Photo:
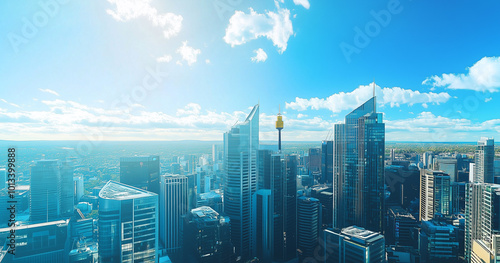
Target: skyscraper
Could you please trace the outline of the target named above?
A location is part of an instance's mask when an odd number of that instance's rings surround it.
[[[332,141],[323,141],[322,144],[322,148],[321,152],[322,156],[321,163],[321,169],[322,175],[319,181],[319,183],[323,184],[324,183],[332,183],[333,177],[333,160],[334,142]]]
[[[73,215],[74,207],[74,184],[73,180],[74,170],[74,162],[71,160],[66,160],[61,162],[60,174],[61,176],[61,195],[60,212],[61,216],[65,217],[69,217]]]
[[[299,256],[300,262],[304,261],[306,258],[314,256],[314,250],[318,244],[318,239],[320,232],[322,223],[321,222],[321,205],[318,199],[310,197],[302,196],[297,199],[297,248],[299,252]]]
[[[474,182],[483,183],[494,183],[494,160],[495,156],[494,147],[494,139],[482,137],[477,144],[477,148],[475,152],[474,178],[473,179]]]
[[[385,126],[382,122],[382,114],[376,112],[376,100],[375,96],[354,110],[346,116],[344,124],[336,124],[334,128],[334,164],[333,187],[334,202],[333,223],[334,228],[343,228],[348,226],[355,225],[377,232],[383,232],[384,206],[384,171],[385,137]]]
[[[273,254],[273,218],[271,196],[271,189],[259,189],[255,194],[255,213],[255,224],[256,232],[256,255],[261,261],[266,262],[271,262]]]
[[[494,248],[499,246],[496,241],[500,232],[500,185],[496,184],[472,183],[466,185],[466,206],[465,239],[465,251],[466,259],[470,260],[474,244],[474,240],[478,242],[479,247],[483,246],[487,248],[492,257],[500,257],[500,252],[495,249]]]
[[[120,182],[132,186],[145,190],[159,194],[159,185],[160,163],[159,156],[136,156],[132,157],[120,157]]]
[[[99,192],[99,223],[98,221],[99,233],[98,241],[99,249],[99,262],[158,262],[158,198],[156,194],[142,189],[130,186],[114,181],[109,181]]]
[[[252,221],[252,198],[257,189],[257,155],[259,143],[259,105],[256,105],[243,123],[233,126],[230,131],[224,134],[225,177],[224,184],[224,212],[231,218],[231,235],[233,244],[236,250],[236,254],[243,259],[249,259],[255,254],[253,237],[254,227]]]
[[[33,222],[48,222],[59,218],[60,213],[61,195],[61,175],[60,162],[57,160],[38,160],[31,167],[31,172],[30,189],[31,193],[30,204],[30,220]]]
[[[184,237],[185,250],[183,262],[218,263],[231,262],[233,255],[233,247],[230,238],[230,218],[219,215],[216,211],[206,205],[198,208],[192,209],[184,219]]]
[[[450,207],[451,200],[450,176],[447,174],[440,171],[435,171],[426,169],[422,169],[420,179],[420,221],[429,221],[433,219],[435,214],[449,215],[452,210]]]
[[[160,239],[170,257],[175,255],[181,252],[182,244],[182,231],[183,221],[182,216],[186,215],[189,211],[188,196],[188,180],[187,176],[167,174],[161,176],[160,185],[160,222],[159,226],[160,232]]]

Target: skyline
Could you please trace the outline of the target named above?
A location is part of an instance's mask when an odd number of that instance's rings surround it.
[[[500,119],[495,115],[500,85],[500,37],[491,29],[500,28],[494,14],[500,12],[500,2],[486,1],[470,5],[465,1],[457,1],[453,6],[423,1],[378,1],[374,3],[320,3],[304,0],[284,1],[230,2],[219,0],[200,3],[185,0],[181,3],[143,0],[137,2],[112,0],[84,5],[75,1],[46,1],[41,4],[5,3],[0,12],[3,21],[0,25],[0,76],[4,88],[0,90],[0,136],[6,140],[145,140],[199,140],[222,141],[222,134],[238,121],[242,122],[252,106],[259,102],[261,126],[260,141],[276,140],[275,119],[281,105],[284,123],[283,141],[322,141],[345,114],[372,97],[372,82],[377,83],[376,93],[379,111],[384,113],[387,141],[473,142],[482,137],[496,137],[500,131]],[[33,32],[25,31],[31,23]],[[428,15],[422,20],[423,11]]]

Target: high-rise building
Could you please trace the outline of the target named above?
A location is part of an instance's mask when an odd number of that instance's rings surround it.
[[[120,157],[120,182],[132,186],[158,194],[159,194],[159,186],[160,164],[160,160],[159,156],[137,156],[133,157]]]
[[[299,253],[299,259],[301,263],[308,258],[314,256],[314,251],[318,244],[318,239],[320,232],[322,223],[321,222],[321,204],[318,199],[310,197],[302,196],[297,199],[297,249]]]
[[[74,169],[74,162],[71,160],[66,160],[61,162],[60,172],[61,184],[61,190],[60,215],[63,217],[71,217],[73,214],[75,201],[74,203],[74,185],[73,181]]]
[[[84,181],[82,177],[80,176],[74,176],[73,179],[73,183],[74,183],[73,187],[74,191],[74,202],[76,203],[80,202],[81,199],[85,193],[84,190]]]
[[[419,221],[429,221],[433,219],[435,214],[450,215],[451,209],[450,210],[451,199],[450,176],[444,172],[425,169],[422,169],[420,179],[420,206]]]
[[[437,161],[438,169],[434,170],[439,170],[444,172],[450,176],[450,183],[458,182],[458,178],[457,159],[455,158],[438,158]]]
[[[212,147],[212,160],[213,164],[217,163],[218,159],[218,148],[216,144],[213,144]]]
[[[350,262],[363,263],[381,263],[385,262],[385,244],[384,235],[355,226],[351,226],[341,230],[335,229],[325,229],[323,232],[323,236],[325,252],[325,263],[346,263]]]
[[[223,212],[223,207],[222,196],[221,194],[214,191],[210,191],[210,192],[203,193],[199,195],[197,195],[197,202],[196,207],[207,206],[208,206],[215,210],[216,212],[221,213]]]
[[[57,160],[38,160],[31,167],[31,172],[30,189],[31,193],[30,204],[30,220],[33,222],[48,222],[59,218],[60,214],[61,200],[61,175],[60,162]]]
[[[321,152],[322,156],[321,165],[321,169],[322,175],[319,181],[319,183],[324,184],[324,183],[331,184],[333,179],[333,160],[334,142],[332,141],[323,141],[322,144],[322,148]]]
[[[322,162],[321,148],[310,148],[308,154],[308,159],[307,166],[309,174],[309,175],[316,174],[321,175],[321,160]],[[314,179],[318,179],[320,178],[316,178]]]
[[[252,198],[257,189],[257,156],[259,144],[259,105],[256,105],[243,123],[233,126],[230,131],[224,133],[224,154],[225,158],[224,163],[225,169],[224,192],[224,212],[231,218],[231,238],[236,250],[236,254],[243,260],[251,258],[255,253],[253,236],[254,228],[253,223]]]
[[[218,263],[232,262],[233,254],[233,247],[230,238],[230,219],[221,215],[211,208],[206,206],[202,206],[191,210],[184,219],[184,258],[183,262]]]
[[[264,262],[270,262],[272,261],[274,245],[273,247],[273,218],[271,196],[271,189],[259,189],[255,194],[255,207],[254,207],[256,234],[255,232],[256,244],[256,255],[258,259]]]
[[[99,234],[98,238],[99,254],[99,262],[158,262],[158,198],[156,194],[145,190],[114,181],[109,181],[101,190],[99,194],[99,220],[98,224]]]
[[[382,114],[376,112],[376,100],[375,96],[354,110],[346,116],[344,124],[334,124],[334,160],[333,193],[334,202],[333,211],[333,227],[341,229],[352,225],[356,225],[375,232],[382,232],[384,223],[384,203],[385,197],[384,180],[385,126],[382,120]]]
[[[494,183],[494,160],[495,156],[494,145],[494,139],[482,137],[477,144],[477,148],[475,152],[475,158],[474,175],[473,182],[482,183]]]
[[[0,262],[18,263],[39,262],[62,263],[66,262],[69,251],[70,242],[68,242],[69,224],[69,220],[54,221],[32,224],[23,225],[15,227],[15,239],[10,239],[15,241],[15,256],[7,252],[3,260],[1,254],[6,250],[0,251]],[[7,228],[0,228],[0,234],[1,246],[4,247],[5,242],[9,241],[8,237],[13,229],[9,227]]]
[[[187,176],[167,174],[161,176],[160,183],[160,222],[159,226],[160,234],[160,239],[167,253],[171,256],[176,257],[181,252],[182,244],[182,232],[183,222],[182,217],[187,214],[189,210],[188,197],[188,180]]]
[[[422,226],[419,237],[419,245],[422,263],[431,263],[436,262],[451,263],[458,262],[458,252],[459,247],[458,236],[458,228],[455,226],[433,220],[431,221],[422,221],[420,226]]]
[[[493,248],[498,247],[496,235],[500,234],[500,185],[494,184],[471,183],[466,185],[466,205],[465,238],[465,255],[467,260],[470,260],[474,241],[480,241],[479,243],[491,250],[491,257],[500,257],[500,252]]]
[[[388,208],[387,216],[388,218],[387,223],[387,227],[384,236],[385,236],[386,244],[390,245],[407,246],[416,246],[416,240],[412,237],[412,233],[417,227],[417,221],[414,216],[405,210],[398,206]]]

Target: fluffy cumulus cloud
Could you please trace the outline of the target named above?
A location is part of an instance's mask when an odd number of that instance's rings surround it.
[[[308,9],[310,8],[310,4],[308,0],[293,0],[294,4],[298,5],[302,5],[304,8]]]
[[[268,56],[267,55],[265,51],[261,48],[254,50],[255,56],[250,59],[254,62],[262,62],[266,61]]]
[[[286,108],[288,108],[301,111],[309,109],[317,110],[322,109],[328,109],[335,113],[345,110],[349,110],[363,103],[373,95],[373,84],[368,85],[362,85],[353,91],[345,93],[343,92],[337,93],[332,95],[327,98],[314,98],[306,99],[297,97],[294,101],[286,103]],[[410,105],[417,104],[421,104],[426,108],[428,103],[438,104],[447,102],[451,97],[448,93],[444,92],[438,93],[431,92],[427,93],[396,87],[391,88],[376,86],[377,102],[381,106],[388,104],[392,107],[398,107],[402,104],[406,104]]]
[[[160,27],[163,31],[164,38],[169,38],[178,34],[181,31],[183,16],[172,13],[161,13],[155,8],[151,6],[151,0],[107,0],[115,6],[114,10],[108,8],[107,13],[112,16],[115,20],[123,22],[139,18],[145,18],[149,20],[154,27]]]
[[[188,42],[186,41],[184,41],[182,45],[182,46],[177,49],[177,53],[178,53],[183,57],[181,58],[189,64],[187,65],[191,65],[197,61],[197,58],[200,53],[201,55],[201,51],[200,49],[196,49],[190,46],[188,46]]]
[[[280,8],[277,4],[277,12],[268,11],[262,14],[255,12],[251,7],[248,14],[241,11],[236,11],[230,19],[224,38],[223,38],[225,42],[233,47],[237,45],[241,45],[260,37],[265,37],[272,41],[280,53],[282,53],[286,50],[288,41],[293,32],[293,27],[290,18],[290,11],[285,8]]]
[[[468,73],[464,74],[443,74],[440,76],[435,75],[424,80],[423,84],[431,85],[434,87],[445,87],[449,89],[462,89],[479,91],[483,92],[487,91],[492,92],[500,91],[500,57],[484,57],[473,65],[474,66],[468,68]]]

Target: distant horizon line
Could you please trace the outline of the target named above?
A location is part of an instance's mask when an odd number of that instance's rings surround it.
[[[208,142],[212,142],[223,143],[223,140],[0,140],[0,143],[5,142],[79,142],[83,141],[98,142]],[[477,141],[467,142],[469,141],[384,141],[387,143],[426,143],[428,144],[437,143],[441,144],[446,143],[456,143],[467,144],[471,143],[473,144],[477,144]],[[290,143],[320,143],[325,140],[317,141],[301,141],[285,140],[281,142]],[[259,142],[274,143],[277,145],[277,141],[271,140],[262,140]]]

